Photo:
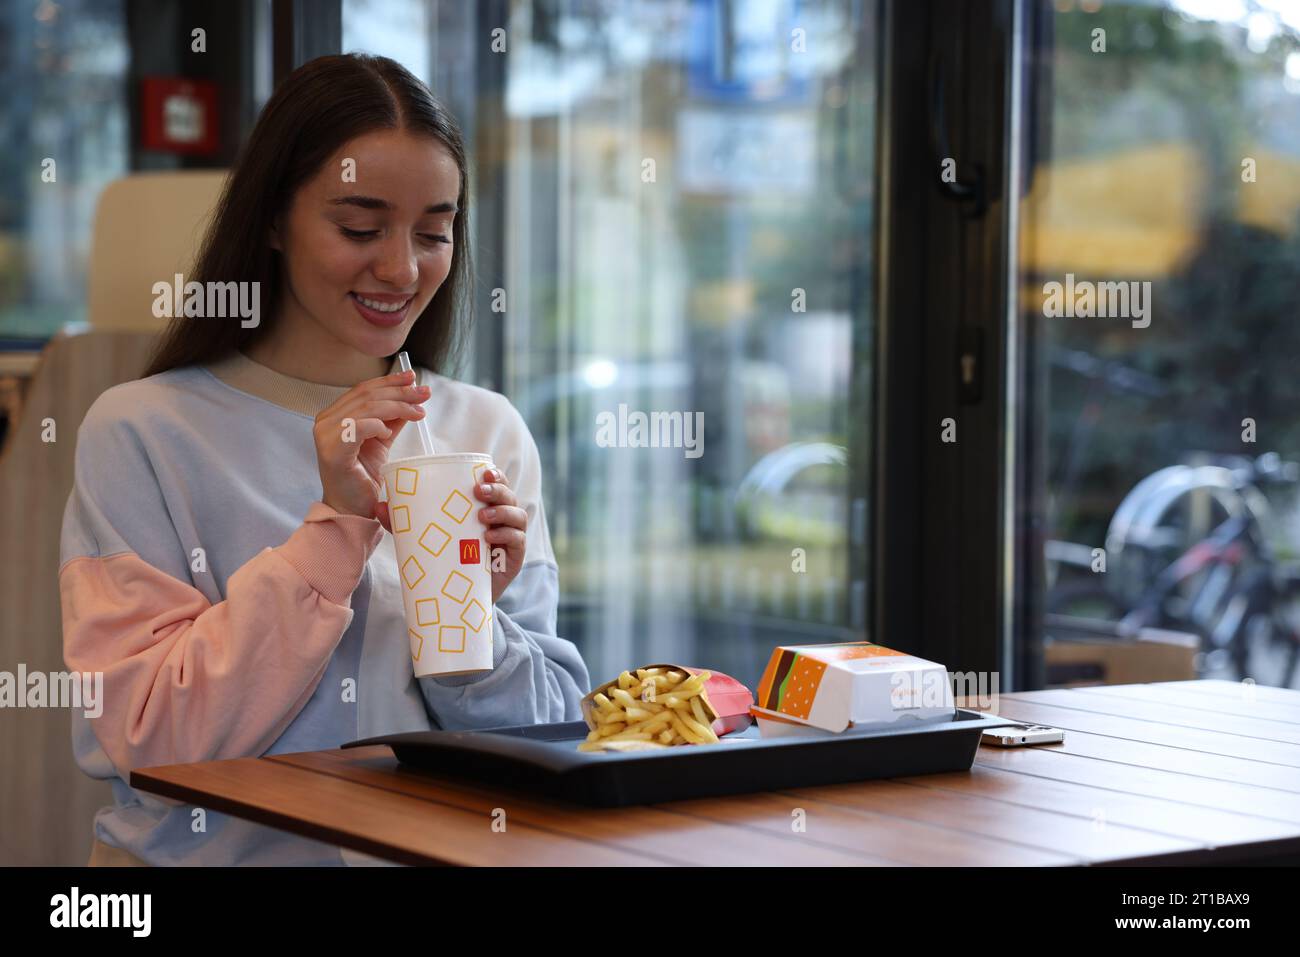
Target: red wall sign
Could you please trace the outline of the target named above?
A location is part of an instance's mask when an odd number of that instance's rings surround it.
[[[218,149],[217,108],[217,86],[213,81],[163,77],[147,77],[142,79],[142,148],[149,150],[187,154],[212,154]]]

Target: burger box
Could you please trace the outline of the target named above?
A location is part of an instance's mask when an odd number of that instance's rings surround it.
[[[867,641],[835,644],[780,646],[773,650],[761,679],[753,711],[762,737],[814,737],[854,729],[885,728],[899,722],[953,719],[956,709],[948,674],[944,666]]]
[[[674,664],[649,664],[630,670],[634,676],[637,670],[655,668],[685,672],[691,675],[697,675],[707,671],[711,676],[704,681],[703,709],[710,718],[713,731],[720,737],[729,733],[743,730],[753,723],[750,711],[754,696],[745,685],[730,676],[708,669],[696,668]],[[619,686],[617,677],[596,687],[581,699],[580,703],[584,720],[592,731],[598,726],[594,716],[596,695],[602,693],[608,694],[610,689]]]

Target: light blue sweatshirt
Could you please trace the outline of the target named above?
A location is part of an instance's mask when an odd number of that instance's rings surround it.
[[[574,644],[556,636],[558,573],[543,511],[538,450],[522,418],[504,396],[418,369],[421,383],[431,386],[426,418],[437,451],[489,452],[529,516],[525,562],[494,608],[492,672],[445,678],[414,678],[392,536],[373,519],[340,514],[323,504],[312,431],[314,416],[348,390],[286,377],[236,352],[210,365],[186,367],[113,387],[95,401],[78,432],[74,486],[64,516],[60,566],[65,660],[71,669],[104,672],[104,712],[93,720],[73,711],[74,758],[88,775],[112,780],[115,803],[94,818],[95,837],[152,864],[335,865],[351,861],[339,848],[207,809],[201,831],[193,806],[162,801],[127,785],[132,767],[337,748],[349,740],[409,730],[479,728],[577,720],[590,675]],[[420,455],[418,430],[409,422],[394,442],[390,458]]]

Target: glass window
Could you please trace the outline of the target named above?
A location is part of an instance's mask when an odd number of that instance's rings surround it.
[[[436,16],[437,3],[424,0],[345,0],[342,4],[342,48],[344,52],[360,52],[389,57],[395,60],[426,83],[431,83],[430,66],[431,44],[435,38],[430,29],[430,16]]]
[[[485,303],[478,322],[499,324],[499,362],[480,357],[477,379],[503,390],[523,413],[541,449],[548,519],[561,571],[560,633],[580,645],[595,678],[654,660],[713,666],[753,685],[775,644],[860,638],[868,615],[866,554],[870,376],[876,24],[853,0],[713,0],[612,3],[523,0],[501,5],[503,22],[457,20],[438,2],[421,7],[433,41],[431,76],[479,57],[475,95],[433,84],[474,138],[477,256]],[[405,38],[362,32],[363,11],[414,11],[422,5],[345,2],[344,47],[398,56]],[[498,56],[499,89],[482,85],[488,56]],[[487,47],[497,27],[505,28],[503,53]]]
[[[84,320],[86,279],[95,204],[105,185],[128,169],[128,117],[125,80],[129,56],[122,0],[42,0],[0,7],[0,80],[6,93],[0,99],[0,133],[6,146],[0,153],[0,173],[6,185],[0,205],[0,337],[44,339],[54,334],[64,323]]]
[[[656,3],[609,5],[536,2],[513,7],[506,96],[510,146],[498,178],[506,190],[506,387],[538,438],[547,472],[550,514],[562,575],[564,633],[580,643],[595,676],[652,660],[710,664],[753,684],[774,644],[846,639],[866,622],[865,570],[848,564],[851,502],[865,521],[864,491],[849,484],[849,445],[869,410],[849,406],[851,378],[868,375],[873,93],[871,29],[849,2]]]
[[[1289,2],[1058,2],[1052,20],[1051,79],[1036,107],[1038,161],[1022,211],[1021,261],[1024,320],[1032,328],[1027,423],[1042,528],[1042,593],[1049,683],[1250,677],[1270,685],[1284,680],[1298,653],[1292,563],[1300,530],[1294,505],[1300,440],[1300,384],[1292,365],[1300,344],[1294,313],[1300,279],[1300,10]],[[1088,669],[1089,655],[1062,654],[1062,637],[1118,641],[1131,663]],[[1133,645],[1144,627],[1193,635],[1193,655],[1177,653],[1172,638]]]

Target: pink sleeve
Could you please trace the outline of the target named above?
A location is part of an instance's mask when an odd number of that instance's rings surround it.
[[[306,704],[320,680],[334,650],[352,620],[351,595],[384,531],[377,520],[339,513],[322,502],[314,502],[301,525],[282,546],[264,549],[229,576],[226,599],[213,606],[196,588],[161,571],[129,551],[106,557],[82,556],[69,560],[59,571],[65,660],[70,670],[104,673],[102,714],[90,722],[103,749],[123,777],[137,767],[260,755],[275,741]]]

